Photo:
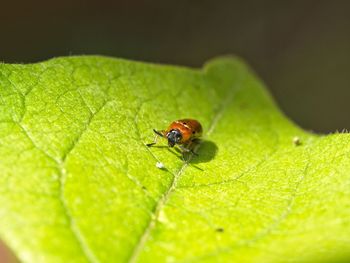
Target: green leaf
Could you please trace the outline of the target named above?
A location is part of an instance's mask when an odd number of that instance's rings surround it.
[[[201,70],[141,63],[101,57],[68,57],[30,65],[0,65],[0,235],[22,262],[281,262],[320,261],[349,259],[350,239],[350,181],[349,134],[318,136],[302,131],[281,114],[261,84],[243,63],[233,57],[213,60]],[[164,129],[174,120],[188,117],[198,119],[204,127],[204,140],[198,147],[198,156],[193,156],[189,163],[182,161],[179,151],[165,147],[148,148],[145,144],[153,141],[153,128]],[[165,169],[156,168],[156,162],[164,163]],[[167,146],[164,140],[159,145]]]

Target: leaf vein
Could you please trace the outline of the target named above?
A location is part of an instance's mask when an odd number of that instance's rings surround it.
[[[19,123],[16,124],[21,128],[23,132],[30,141],[33,146],[42,153],[49,159],[53,161],[58,167],[58,172],[60,176],[59,184],[60,184],[59,200],[63,208],[64,215],[68,222],[70,231],[71,231],[83,253],[89,262],[98,262],[93,258],[95,257],[91,256],[88,248],[83,240],[79,230],[76,227],[73,219],[70,213],[69,212],[66,202],[63,195],[63,189],[64,185],[62,183],[62,178],[64,177],[65,171],[62,166],[63,163],[61,163],[38,146],[36,144],[33,139],[29,134],[29,133],[24,126]]]

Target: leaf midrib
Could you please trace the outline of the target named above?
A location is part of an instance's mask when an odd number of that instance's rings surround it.
[[[151,214],[149,222],[137,242],[133,249],[127,262],[130,263],[135,263],[137,260],[149,237],[151,232],[155,227],[159,217],[160,212],[164,207],[169,199],[171,195],[176,189],[177,183],[183,173],[189,164],[194,154],[191,154],[188,161],[183,163],[183,164],[176,174],[172,173],[173,179],[169,187],[158,201],[154,209]],[[221,105],[210,123],[208,130],[206,134],[203,138],[208,137],[214,130],[218,122],[221,118],[229,104],[232,102],[234,95],[240,88],[235,85],[230,88],[228,94],[223,98],[226,98]],[[201,145],[199,144],[194,151],[197,152]],[[241,83],[238,80],[237,83]]]

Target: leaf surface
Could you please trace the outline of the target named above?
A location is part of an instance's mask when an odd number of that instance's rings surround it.
[[[350,183],[349,134],[318,136],[303,132],[281,114],[261,83],[243,63],[235,58],[220,58],[210,62],[200,70],[142,63],[102,57],[68,57],[30,65],[0,65],[0,235],[22,262],[272,262],[331,261],[349,257],[350,241]],[[152,128],[165,129],[174,120],[188,117],[198,119],[204,127],[204,138],[190,162],[185,164],[178,151],[164,147],[148,148],[145,144],[153,140]],[[165,169],[156,168],[156,162],[164,163]],[[165,140],[158,145],[167,146]]]

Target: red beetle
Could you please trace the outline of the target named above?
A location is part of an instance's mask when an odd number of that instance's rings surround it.
[[[202,127],[200,123],[196,120],[192,119],[182,119],[172,122],[166,130],[156,131],[158,130],[153,130],[156,135],[153,143],[146,144],[148,147],[155,145],[157,142],[158,135],[159,136],[167,139],[169,147],[173,147],[177,144],[183,152],[190,152],[194,153],[192,148],[194,144],[202,135]]]

